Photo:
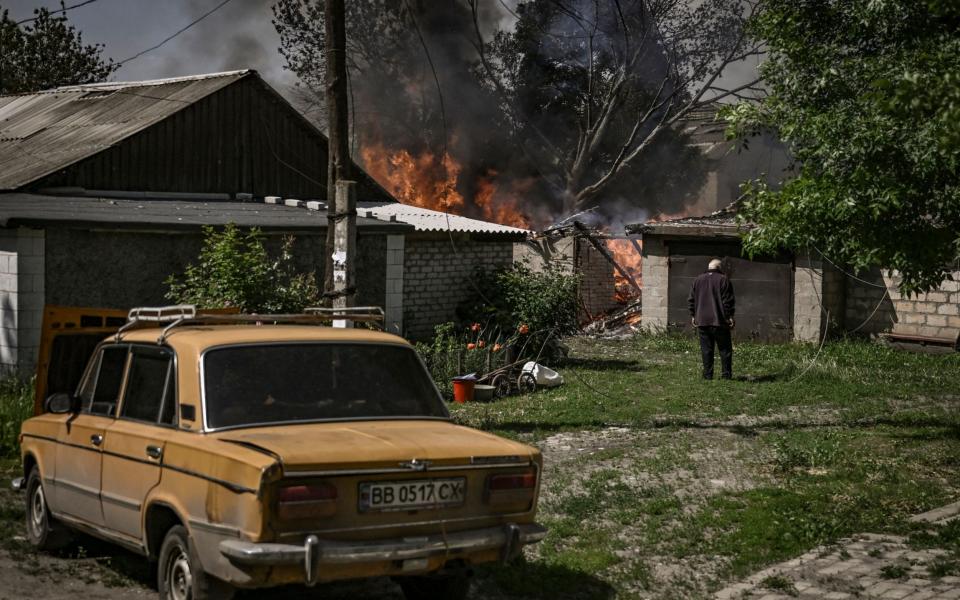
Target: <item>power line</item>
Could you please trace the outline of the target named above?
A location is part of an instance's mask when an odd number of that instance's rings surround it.
[[[54,14],[59,13],[63,14],[70,10],[84,6],[92,3],[99,0],[86,0],[77,4],[69,6],[63,6],[62,4],[60,9],[50,11],[50,14]],[[35,21],[39,18],[36,16],[16,22],[15,25],[20,25],[31,22]]]
[[[223,1],[184,27],[180,29],[157,44],[117,63],[118,67],[123,65],[161,47],[168,42],[191,28],[233,0],[223,0]]]

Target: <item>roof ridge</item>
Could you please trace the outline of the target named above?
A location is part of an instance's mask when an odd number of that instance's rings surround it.
[[[222,77],[233,77],[257,73],[253,68],[236,70],[180,76],[147,80],[134,81],[102,82],[64,86],[42,91],[45,92],[83,91],[104,90],[114,88],[155,86],[188,81],[197,81]]]
[[[62,86],[48,89],[6,94],[0,94],[0,98],[62,93],[119,90],[126,88],[149,87],[181,82],[196,81],[226,77],[237,77],[258,73],[254,68],[238,70],[209,73],[140,81],[100,82]]]

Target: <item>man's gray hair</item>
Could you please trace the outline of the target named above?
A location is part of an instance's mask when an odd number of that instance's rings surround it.
[[[722,266],[722,261],[719,259],[712,259],[708,265],[708,270],[721,270]]]

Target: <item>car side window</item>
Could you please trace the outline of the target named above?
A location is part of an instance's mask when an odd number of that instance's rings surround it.
[[[141,421],[153,423],[174,424],[175,412],[173,408],[175,397],[173,390],[173,365],[172,354],[167,350],[152,348],[140,348],[134,347],[132,351],[131,362],[121,410],[121,417]]]
[[[101,349],[95,364],[81,390],[82,412],[92,414],[111,416],[115,414],[125,367],[128,350],[128,346],[109,346]]]

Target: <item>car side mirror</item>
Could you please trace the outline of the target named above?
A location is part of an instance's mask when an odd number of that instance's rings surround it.
[[[55,393],[48,397],[44,404],[45,411],[54,414],[64,414],[78,411],[79,405],[79,401],[71,395],[67,393]]]

